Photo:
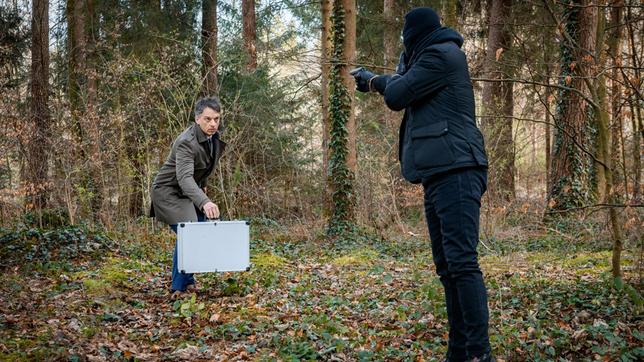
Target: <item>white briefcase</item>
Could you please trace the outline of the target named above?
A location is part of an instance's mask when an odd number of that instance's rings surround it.
[[[205,222],[187,222],[178,224],[177,233],[177,262],[179,272],[190,273],[244,271],[249,270],[250,265],[249,238],[249,221],[207,221]]]

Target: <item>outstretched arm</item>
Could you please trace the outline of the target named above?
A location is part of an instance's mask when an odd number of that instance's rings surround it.
[[[389,108],[395,111],[401,110],[435,92],[447,85],[447,75],[442,56],[439,50],[429,48],[419,55],[419,59],[413,64],[407,72],[402,75],[396,74],[378,76],[372,80],[371,84],[374,89],[384,96],[385,102]]]

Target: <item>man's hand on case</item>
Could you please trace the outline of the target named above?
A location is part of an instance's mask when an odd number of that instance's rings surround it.
[[[208,219],[215,219],[219,218],[220,214],[220,212],[217,205],[212,202],[208,201],[203,207],[204,214],[205,214]]]

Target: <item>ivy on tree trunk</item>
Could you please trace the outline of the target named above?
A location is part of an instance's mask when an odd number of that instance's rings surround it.
[[[353,228],[354,222],[354,174],[348,165],[349,148],[348,143],[349,134],[347,125],[350,117],[351,97],[347,88],[343,81],[342,71],[347,72],[347,58],[344,52],[346,12],[342,1],[335,1],[332,16],[332,50],[329,88],[330,94],[329,106],[331,126],[329,148],[330,154],[329,163],[330,183],[332,187],[332,206],[333,210],[329,224],[328,233],[333,236],[341,235]]]

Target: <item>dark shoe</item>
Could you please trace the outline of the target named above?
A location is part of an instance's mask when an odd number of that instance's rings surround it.
[[[173,301],[175,301],[182,298],[184,294],[185,293],[177,290],[173,290],[171,293],[170,298]]]
[[[495,358],[490,354],[492,353],[486,353],[486,354],[476,357],[471,358],[470,361],[471,362],[496,362]]]
[[[197,288],[195,284],[189,284],[188,286],[187,284],[186,291],[188,293],[193,293],[197,292]]]
[[[448,352],[448,354],[440,361],[445,362],[470,362],[470,360],[466,357],[462,357],[458,358],[454,356]]]

